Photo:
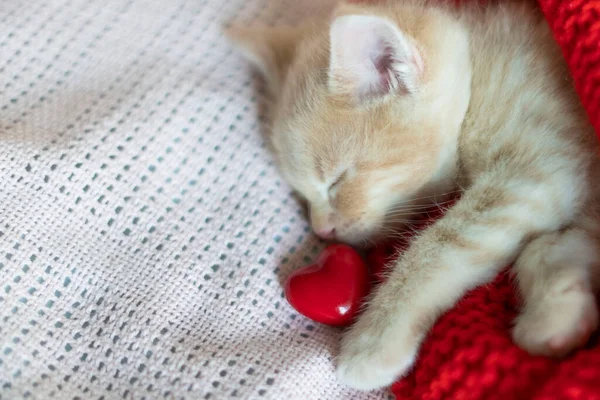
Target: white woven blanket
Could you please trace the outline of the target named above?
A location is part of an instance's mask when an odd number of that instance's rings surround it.
[[[223,39],[219,28],[224,21],[275,21],[296,18],[303,13],[327,10],[327,2],[268,0],[0,0],[0,398],[5,399],[256,399],[383,399],[385,392],[362,396],[338,385],[332,372],[339,332],[310,322],[293,311],[282,296],[281,279],[321,251],[265,148],[260,117],[263,98],[249,67]]]

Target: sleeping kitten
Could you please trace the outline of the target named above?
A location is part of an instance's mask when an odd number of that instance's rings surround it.
[[[272,143],[282,173],[291,186],[309,202],[312,227],[318,236],[359,245],[386,235],[421,211],[424,199],[438,199],[461,188],[462,196],[444,217],[416,237],[408,250],[397,260],[386,282],[377,289],[364,312],[342,339],[336,374],[348,386],[366,390],[387,386],[411,368],[423,339],[440,314],[451,308],[466,291],[491,280],[501,269],[512,262],[524,304],[513,331],[514,342],[535,355],[562,356],[585,344],[598,325],[598,311],[593,292],[598,288],[599,257],[599,202],[597,148],[594,133],[578,101],[561,55],[541,14],[525,5],[450,8],[430,3],[404,0],[375,5],[339,5],[332,18],[313,21],[297,27],[229,30],[229,36],[263,72],[274,95]]]

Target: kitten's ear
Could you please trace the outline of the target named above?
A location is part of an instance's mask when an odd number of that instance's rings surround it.
[[[417,90],[423,73],[423,59],[415,45],[390,21],[384,18],[368,15],[344,15],[336,18],[333,22],[330,29],[330,50],[329,87],[332,92],[349,95],[358,103],[378,98],[395,93],[412,93]]]
[[[225,33],[229,40],[240,50],[243,55],[259,69],[267,81],[270,90],[275,93],[278,93],[287,69],[293,58],[295,52],[296,46],[300,39],[302,34],[302,29],[298,27],[278,27],[252,28],[232,27],[225,30]]]

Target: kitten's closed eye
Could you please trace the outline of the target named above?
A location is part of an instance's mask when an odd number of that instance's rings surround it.
[[[347,176],[348,170],[346,169],[331,183],[328,189],[328,193],[330,198],[335,194],[335,190],[339,185]]]

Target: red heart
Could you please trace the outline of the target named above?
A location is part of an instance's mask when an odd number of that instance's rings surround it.
[[[350,324],[358,313],[362,302],[369,290],[369,278],[366,264],[357,252],[349,246],[340,244],[328,246],[322,253],[316,262],[294,272],[288,279],[285,286],[285,292],[288,302],[299,312],[314,321],[333,326],[345,326]]]

